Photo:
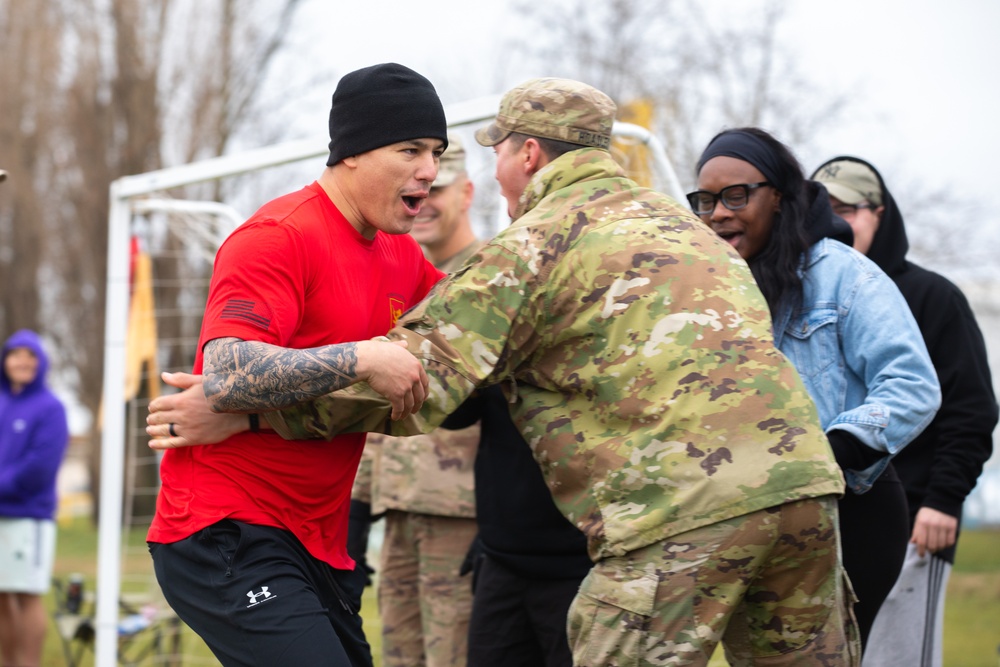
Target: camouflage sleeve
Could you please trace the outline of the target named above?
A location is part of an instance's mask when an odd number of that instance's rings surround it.
[[[389,433],[392,423],[392,434],[409,435],[423,433],[431,428],[423,423],[418,413],[400,422],[390,422],[391,404],[364,383],[359,383],[311,401],[279,411],[263,413],[270,425],[278,435],[289,440],[330,440],[338,434],[356,432]]]
[[[329,439],[338,433],[366,431],[402,436],[429,432],[459,407],[478,385],[495,383],[508,375],[531,355],[537,343],[539,323],[535,314],[544,309],[527,307],[532,299],[533,286],[540,258],[528,256],[516,247],[517,235],[509,235],[513,238],[504,244],[489,243],[460,271],[444,278],[424,300],[403,316],[389,335],[390,339],[408,340],[408,349],[423,361],[430,380],[429,395],[419,413],[403,421],[389,421],[390,404],[364,384],[359,383],[312,401],[278,412],[268,413],[268,422],[285,439]]]
[[[384,436],[373,434],[367,438],[355,479],[352,489],[351,498],[371,505],[373,501],[373,474],[375,462],[382,444]]]

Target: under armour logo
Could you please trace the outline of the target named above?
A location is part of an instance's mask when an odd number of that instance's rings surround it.
[[[266,600],[272,597],[268,586],[262,586],[261,592],[255,594],[252,590],[247,592],[247,596],[250,600],[250,604],[247,606],[252,606],[260,603],[264,600]]]
[[[824,167],[822,171],[822,176],[835,180],[842,166],[835,164],[829,164]]]

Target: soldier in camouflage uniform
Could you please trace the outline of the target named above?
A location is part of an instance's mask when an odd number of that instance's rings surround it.
[[[463,561],[476,532],[473,467],[479,440],[479,424],[455,431],[437,429],[428,434],[402,438],[372,434],[368,438],[352,494],[352,522],[348,544],[363,542],[355,533],[367,531],[367,522],[357,517],[385,514],[385,536],[380,555],[378,595],[382,627],[383,666],[390,667],[464,667],[473,595],[469,578],[458,575]],[[475,189],[466,172],[464,148],[460,136],[449,132],[449,146],[441,158],[438,175],[410,233],[423,247],[427,258],[442,272],[457,270],[482,243],[474,235],[468,214]],[[351,554],[359,563],[364,554]]]
[[[851,595],[840,561],[835,502],[845,485],[806,389],[789,361],[774,347],[768,308],[744,261],[676,201],[629,181],[607,151],[616,105],[590,86],[564,79],[536,79],[515,88],[503,98],[497,118],[476,137],[497,152],[497,177],[514,221],[399,321],[390,338],[407,341],[431,380],[427,400],[416,415],[389,424],[387,402],[360,384],[267,418],[284,437],[325,437],[346,429],[412,433],[436,426],[478,386],[502,382],[514,419],[534,453],[560,511],[586,534],[593,566],[570,612],[570,640],[576,665],[706,665],[719,640],[735,665],[858,665],[858,636],[849,608]],[[185,445],[159,428],[154,447]]]

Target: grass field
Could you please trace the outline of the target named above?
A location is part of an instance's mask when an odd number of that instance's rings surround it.
[[[956,562],[949,584],[945,616],[945,645],[944,666],[949,667],[998,667],[1000,645],[1000,529],[967,530],[962,537]],[[55,571],[56,576],[64,578],[74,572],[84,574],[86,590],[93,591],[95,587],[97,540],[96,530],[85,520],[78,520],[71,524],[60,526]],[[368,588],[363,601],[365,627],[375,655],[375,667],[381,667],[379,634],[380,628],[373,589]],[[185,628],[181,638],[185,665],[219,665],[198,637]],[[48,633],[43,667],[66,666],[67,662],[56,628],[52,625]],[[149,558],[140,552],[129,558],[129,571],[149,570]],[[92,667],[94,663],[92,652],[84,650],[77,667]],[[720,652],[712,660],[711,667],[726,666]],[[142,543],[142,533],[130,536],[130,544]],[[150,657],[139,663],[145,665],[163,664]],[[142,650],[142,645],[134,645],[131,650]],[[54,602],[50,597],[49,608],[54,610]]]

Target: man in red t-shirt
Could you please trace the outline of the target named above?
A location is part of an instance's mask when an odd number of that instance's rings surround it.
[[[331,445],[287,440],[255,427],[255,413],[287,405],[285,389],[301,380],[283,359],[285,348],[307,349],[317,365],[340,368],[326,392],[360,381],[396,389],[398,414],[405,414],[423,401],[426,379],[418,360],[397,344],[368,340],[387,333],[401,313],[418,302],[443,275],[429,263],[408,233],[436,176],[439,156],[447,145],[447,127],[442,105],[430,81],[413,71],[391,62],[345,74],[333,95],[330,115],[331,153],[325,170],[315,183],[267,203],[225,241],[217,255],[193,372],[209,371],[217,381],[204,387],[214,409],[242,413],[229,418],[248,420],[253,428],[216,445],[167,451],[161,465],[162,485],[148,539],[158,581],[169,604],[205,641],[224,665],[372,665],[356,606],[360,595],[346,548],[350,491],[364,443],[364,434],[338,436]],[[230,379],[254,377],[252,392],[232,392]]]

